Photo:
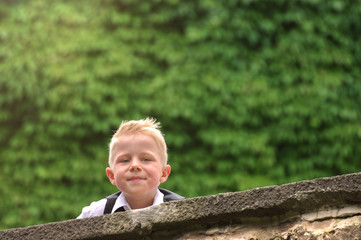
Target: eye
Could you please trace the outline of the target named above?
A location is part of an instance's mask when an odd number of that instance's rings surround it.
[[[130,160],[126,159],[120,159],[116,162],[122,163],[126,163],[130,162]]]
[[[145,158],[141,161],[146,162],[148,162],[152,160],[148,158]]]

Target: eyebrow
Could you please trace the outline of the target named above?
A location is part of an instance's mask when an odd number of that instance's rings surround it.
[[[141,156],[145,156],[143,155],[149,156],[155,158],[156,158],[156,154],[153,153],[148,151],[149,152],[140,152],[139,155]],[[120,158],[126,157],[127,158],[131,155],[126,153],[124,154],[120,154],[116,156],[114,160],[116,161]],[[162,158],[160,155],[159,157],[162,162]]]
[[[155,154],[154,154],[151,152],[141,152],[140,155],[143,156],[144,155],[149,156],[153,158],[156,158]]]

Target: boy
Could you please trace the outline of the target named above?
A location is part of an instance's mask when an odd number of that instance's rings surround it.
[[[123,121],[111,140],[109,147],[109,167],[106,168],[106,173],[111,183],[117,187],[120,191],[96,202],[92,202],[89,206],[83,208],[82,212],[77,218],[83,218],[97,216],[105,214],[147,207],[165,202],[184,199],[184,197],[164,189],[158,189],[159,184],[166,181],[171,171],[171,167],[167,163],[167,147],[163,136],[160,130],[160,123],[157,123],[155,119],[149,118],[136,121]]]

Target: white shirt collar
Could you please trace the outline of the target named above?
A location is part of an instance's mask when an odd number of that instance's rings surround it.
[[[126,210],[132,210],[125,198],[123,193],[121,193],[117,199],[113,207],[112,212],[113,214],[118,208],[122,207]],[[159,204],[164,202],[164,194],[159,191],[159,189],[158,188],[155,196],[154,199],[152,206],[155,205]]]

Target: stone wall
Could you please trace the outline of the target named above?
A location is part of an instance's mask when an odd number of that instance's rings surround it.
[[[225,193],[209,196],[186,199],[181,201],[166,203],[141,210],[130,211],[86,219],[64,221],[15,229],[0,231],[0,239],[123,239],[261,239],[287,240],[296,239],[361,239],[361,173],[355,173],[327,178],[321,178],[309,181],[302,181],[284,185],[259,188],[240,192]]]

